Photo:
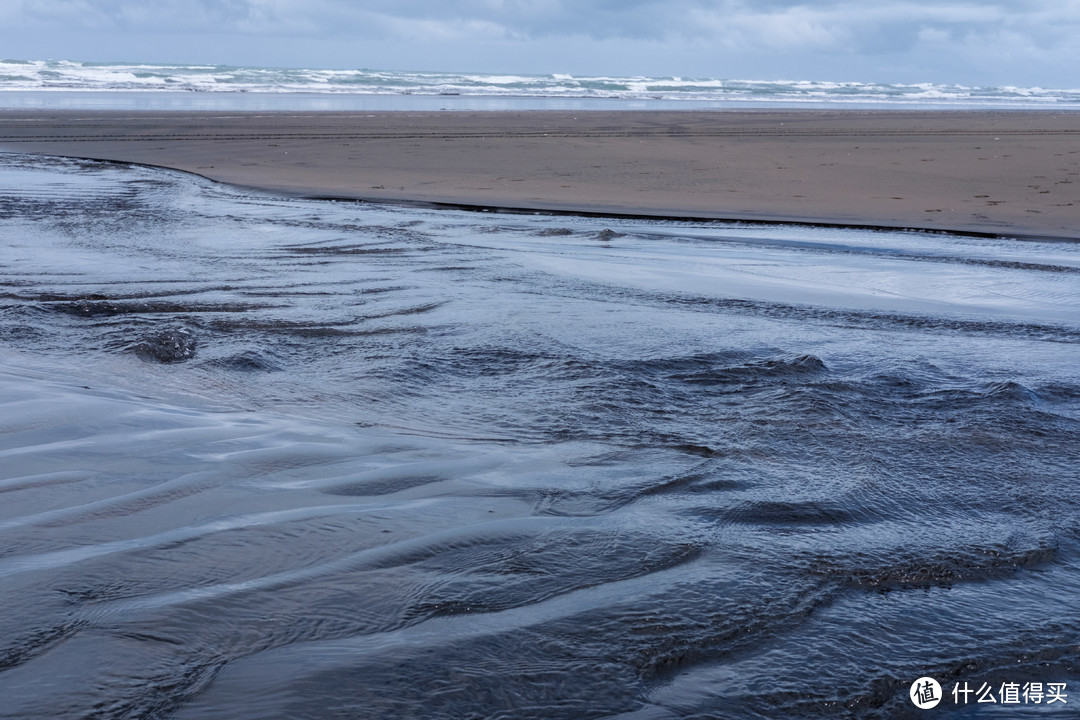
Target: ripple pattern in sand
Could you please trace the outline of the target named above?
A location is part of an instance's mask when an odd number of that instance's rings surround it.
[[[924,235],[467,213],[274,198],[148,168],[0,155],[0,601],[0,718],[460,718],[899,717],[908,711],[907,686],[922,674],[951,682],[1079,682],[1077,454],[1080,441],[1080,246]]]

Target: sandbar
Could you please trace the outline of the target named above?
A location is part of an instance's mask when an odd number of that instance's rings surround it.
[[[0,150],[139,163],[178,169],[236,185],[298,196],[634,216],[816,223],[850,226],[921,229],[1033,238],[1080,239],[1080,113],[1043,111],[768,110],[701,111],[253,112],[10,110],[0,112]]]

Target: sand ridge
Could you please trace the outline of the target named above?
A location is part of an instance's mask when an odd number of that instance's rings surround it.
[[[191,171],[220,181],[296,195],[634,215],[812,222],[1080,239],[1080,113],[1042,112],[764,110],[760,111],[270,112],[23,111],[0,111],[0,149],[143,163]]]

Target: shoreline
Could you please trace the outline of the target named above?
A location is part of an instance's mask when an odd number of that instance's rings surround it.
[[[496,211],[896,229],[1030,239],[1080,240],[1080,113],[1005,111],[805,110],[765,109],[710,111],[549,111],[359,112],[0,111],[0,150],[136,163],[190,172],[220,182],[299,197],[437,206]]]

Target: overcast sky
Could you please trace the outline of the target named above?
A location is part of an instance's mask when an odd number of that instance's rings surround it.
[[[635,75],[764,79],[800,79],[1080,87],[1080,0],[808,0],[248,0],[0,0],[0,55],[5,58],[194,63],[377,69]]]

